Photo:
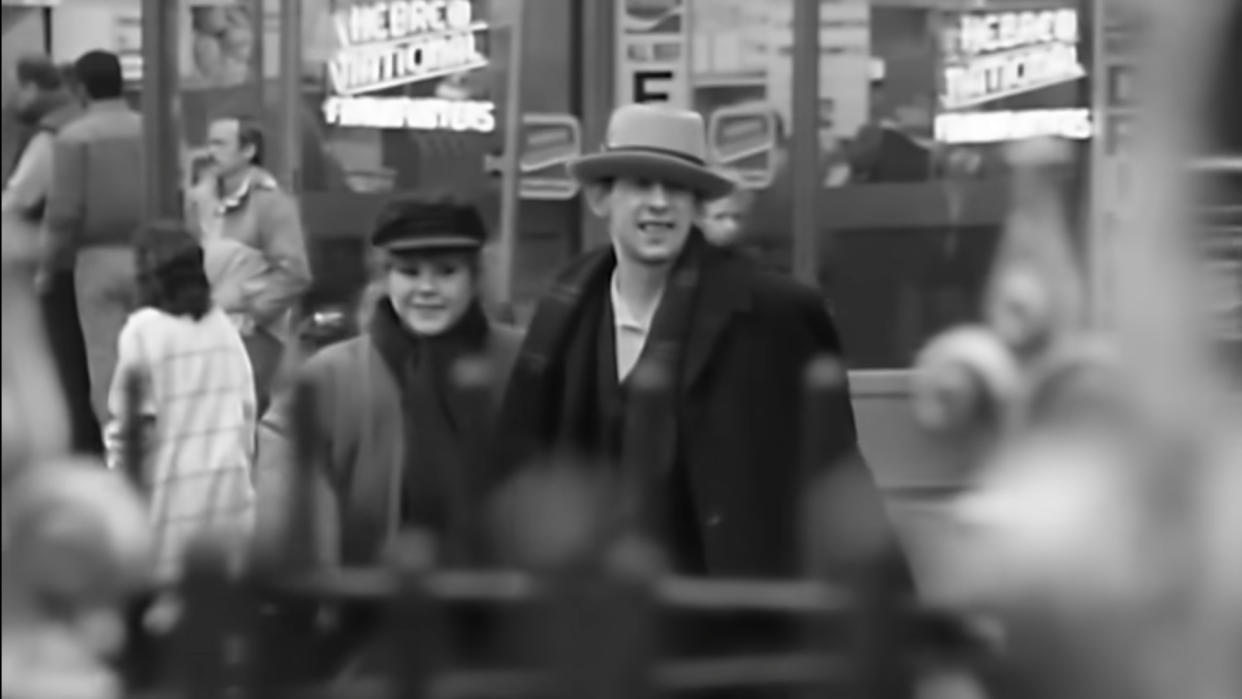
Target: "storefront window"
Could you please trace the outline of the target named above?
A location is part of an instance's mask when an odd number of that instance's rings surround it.
[[[302,184],[305,192],[338,191],[380,193],[434,186],[455,190],[476,191],[488,185],[482,159],[495,145],[502,112],[497,103],[497,78],[503,78],[505,55],[497,50],[490,0],[383,2],[352,0],[322,0],[304,5],[304,107],[322,148],[323,165],[305,169]]]
[[[1067,193],[1081,185],[1091,129],[1086,78],[1088,25],[1072,0],[1017,4],[995,0],[962,12],[932,11],[923,3],[872,3],[867,0],[821,2],[818,137],[821,167],[819,279],[836,313],[856,369],[896,369],[908,366],[919,347],[932,335],[951,324],[975,318],[1007,208],[1008,175],[1003,146],[1033,135],[1059,135],[1078,143],[1076,164],[1066,172]],[[776,131],[766,154],[753,133],[714,131],[714,154],[758,186],[749,224],[750,239],[771,264],[792,270],[792,204],[787,152],[791,137],[793,1],[689,0],[692,106],[705,114],[771,110]]]
[[[302,168],[303,199],[314,234],[338,247],[356,246],[379,203],[400,191],[450,191],[478,202],[495,233],[499,228],[500,180],[490,162],[503,151],[512,26],[523,21],[522,106],[524,114],[575,114],[577,0],[546,0],[524,3],[523,18],[516,17],[517,4],[503,0],[421,0],[398,2],[367,0],[309,0],[303,4],[303,102],[305,147]],[[576,248],[578,202],[570,201],[522,201],[513,277],[517,304],[527,306]]]
[[[182,0],[177,16],[177,59],[173,65],[180,88],[176,103],[183,152],[170,156],[170,162],[180,164],[182,186],[189,187],[196,183],[207,165],[205,145],[207,127],[212,118],[221,115],[250,116],[262,120],[269,135],[265,162],[270,168],[282,160],[279,139],[272,137],[279,122],[278,86],[280,39],[279,0]],[[132,0],[100,0],[88,3],[61,3],[52,11],[51,50],[55,60],[69,63],[88,50],[103,49],[116,52],[120,57],[131,103],[138,109],[143,99],[143,81],[151,51],[144,49],[142,3]]]

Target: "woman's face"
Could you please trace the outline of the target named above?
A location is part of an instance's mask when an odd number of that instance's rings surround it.
[[[395,256],[389,261],[386,282],[388,295],[396,313],[409,330],[419,336],[437,336],[451,329],[465,313],[477,297],[474,253],[466,252],[437,252],[424,254]]]

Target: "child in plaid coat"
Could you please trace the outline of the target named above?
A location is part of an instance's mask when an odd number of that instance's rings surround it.
[[[156,223],[138,236],[137,253],[141,308],[130,316],[119,338],[119,361],[109,397],[111,420],[106,431],[109,466],[121,467],[131,440],[142,438],[139,480],[148,496],[155,537],[157,578],[170,581],[178,577],[185,548],[196,536],[219,535],[248,538],[254,516],[254,492],[251,482],[257,411],[252,371],[241,336],[231,318],[212,301],[212,291],[204,270],[204,252],[192,235],[178,223]],[[131,405],[135,380],[141,388],[139,405]]]

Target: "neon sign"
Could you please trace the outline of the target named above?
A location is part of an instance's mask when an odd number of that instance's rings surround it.
[[[1087,74],[1078,54],[1080,31],[1076,10],[1067,8],[1019,12],[967,13],[958,16],[957,22],[946,28],[943,37],[945,65],[942,75],[942,105],[948,109],[961,109],[1083,78]]]
[[[385,97],[359,97],[337,96],[328,98],[322,106],[326,121],[333,125],[370,128],[492,132],[495,128],[494,103],[485,101],[464,101],[435,98]]]
[[[448,89],[438,89],[436,98],[362,95],[461,74],[489,65],[479,46],[478,34],[488,29],[487,23],[475,19],[471,0],[409,0],[353,5],[334,14],[333,23],[341,48],[329,64],[329,77],[335,95],[325,101],[323,108],[327,122],[338,126],[490,132],[495,129],[494,105],[491,101],[453,100]]]
[[[1003,142],[1043,136],[1056,136],[1069,139],[1086,139],[1092,137],[1093,127],[1090,110],[1085,108],[953,113],[937,115],[935,122],[935,135],[937,141],[950,144],[974,144]]]
[[[334,21],[341,49],[328,68],[337,94],[354,95],[441,77],[486,66],[489,60],[478,51],[476,34],[487,29],[486,23],[474,21],[472,3],[468,0],[415,0],[352,6],[335,14]]]

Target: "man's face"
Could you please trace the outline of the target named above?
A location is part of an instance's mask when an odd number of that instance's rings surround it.
[[[208,146],[214,168],[217,174],[223,176],[240,172],[250,164],[254,154],[253,146],[242,147],[239,140],[239,122],[235,119],[218,119],[211,123],[208,130]]]
[[[704,208],[704,213],[700,224],[706,238],[715,245],[728,246],[736,243],[741,231],[742,222],[745,214],[745,205],[742,197],[735,195],[708,203]]]
[[[386,281],[388,296],[398,316],[409,330],[419,336],[437,336],[451,329],[466,312],[476,297],[476,291],[473,254],[466,252],[437,252],[424,254],[395,256],[390,260]]]
[[[617,178],[610,186],[592,188],[590,193],[592,209],[599,215],[607,219],[611,238],[618,255],[644,264],[659,265],[670,263],[680,254],[699,208],[696,194],[687,189],[651,180],[627,178]]]

